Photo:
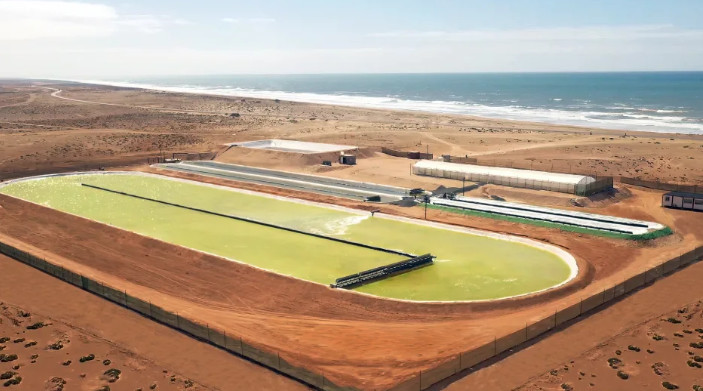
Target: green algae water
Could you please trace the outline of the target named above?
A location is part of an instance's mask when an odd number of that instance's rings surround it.
[[[162,204],[86,187],[82,183],[215,212],[249,218],[274,224],[413,254],[431,253],[437,257],[433,265],[357,288],[361,292],[392,298],[423,301],[447,301],[495,299],[519,295],[550,288],[567,280],[572,273],[569,265],[558,254],[526,244],[412,223],[271,197],[244,193],[223,188],[154,176],[121,173],[117,174],[86,174],[48,177],[15,182],[0,188],[1,193],[165,241],[246,263],[282,274],[328,285],[337,278],[375,267],[403,260],[402,256]]]

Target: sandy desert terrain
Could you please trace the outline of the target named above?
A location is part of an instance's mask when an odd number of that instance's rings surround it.
[[[292,362],[327,373],[336,382],[366,389],[385,388],[474,345],[570,304],[587,294],[644,268],[648,263],[671,258],[703,243],[703,221],[698,214],[659,208],[660,192],[618,184],[617,195],[587,200],[585,208],[608,214],[662,222],[675,230],[672,236],[642,244],[482,218],[472,218],[431,210],[428,219],[488,230],[523,235],[557,245],[574,254],[587,273],[558,293],[504,302],[494,306],[470,304],[449,306],[413,305],[337,292],[179,248],[6,197],[0,197],[0,233],[5,241],[20,243],[62,264],[163,304],[165,308],[184,308],[183,313],[223,329],[233,330],[257,346],[272,348]],[[147,158],[177,152],[221,152],[225,142],[275,137],[368,146],[357,166],[323,168],[304,159],[291,163],[265,153],[235,153],[232,160],[236,162],[412,187],[457,186],[451,181],[409,175],[410,160],[390,157],[379,152],[381,146],[479,158],[478,162],[619,176],[633,176],[669,182],[695,184],[703,181],[700,159],[703,137],[625,132],[408,112],[398,112],[247,99],[171,94],[104,87],[15,83],[0,88],[0,179],[52,172],[128,166],[167,175],[192,177],[143,166]],[[650,366],[661,361],[666,368],[665,380],[690,389],[703,372],[687,364],[685,344],[680,343],[684,356],[649,343],[648,332],[662,333],[671,344],[675,338],[692,342],[700,322],[700,292],[685,284],[662,284],[681,275],[700,280],[703,269],[694,264],[579,321],[546,335],[527,347],[436,387],[474,390],[519,389],[601,389],[650,383]],[[157,354],[146,369],[132,375],[121,356],[113,358],[137,385],[157,381],[165,387],[172,373],[178,373],[175,387],[188,378],[203,389],[237,389],[234,384],[262,384],[262,388],[296,389],[303,386],[236,357],[228,359],[232,374],[247,374],[226,383],[211,371],[196,372],[188,365],[208,358],[203,350],[193,356]],[[12,282],[0,288],[0,299],[13,303],[10,307],[56,318],[37,298],[9,297],[21,282],[52,279],[22,265],[5,268],[13,260],[0,259]],[[569,208],[571,196],[483,185],[475,195],[495,194],[508,199]],[[357,202],[202,177],[198,180],[362,208],[370,207]],[[123,349],[148,357],[137,336],[121,329],[118,338],[109,330],[96,331],[87,318],[81,327],[105,340],[120,339]],[[383,205],[381,212],[421,218],[419,209]],[[621,349],[622,369],[630,378],[619,379],[606,360]],[[644,293],[656,290],[657,303],[649,309]],[[657,320],[664,314],[686,321],[676,324]],[[92,298],[103,312],[118,306]],[[356,341],[367,337],[376,343],[359,349]],[[141,319],[142,331],[162,327]],[[188,338],[171,330],[162,340]],[[212,284],[225,276],[239,284]],[[56,376],[74,379],[76,373],[58,372]],[[641,361],[627,345],[640,347]],[[113,315],[114,325],[128,321]],[[42,370],[31,378],[48,378]],[[70,324],[70,311],[60,317]],[[564,341],[575,341],[564,350]],[[533,358],[520,364],[519,357]]]

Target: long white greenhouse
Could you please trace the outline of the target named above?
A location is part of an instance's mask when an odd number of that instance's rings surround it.
[[[468,181],[473,182],[494,184],[522,188],[553,191],[581,195],[589,195],[607,188],[612,187],[612,178],[596,179],[590,176],[519,169],[462,164],[428,160],[421,160],[413,165],[413,173],[419,175]]]

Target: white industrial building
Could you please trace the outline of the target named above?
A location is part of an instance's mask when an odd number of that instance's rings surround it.
[[[553,191],[581,195],[589,195],[612,186],[612,177],[607,180],[597,180],[590,176],[519,169],[451,163],[441,161],[423,160],[416,163],[413,167],[413,173],[419,175],[501,185],[522,188]]]

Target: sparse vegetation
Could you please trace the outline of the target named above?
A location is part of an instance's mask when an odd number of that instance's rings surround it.
[[[0,354],[0,362],[9,362],[14,361],[18,359],[18,356],[15,354],[11,354],[7,355],[3,354]]]
[[[608,358],[608,363],[611,368],[615,369],[619,368],[622,364],[622,362],[620,359],[616,358],[610,358],[609,360]]]
[[[674,324],[680,324],[681,322],[681,321],[673,317],[670,317],[665,320],[668,322]]]
[[[43,322],[37,322],[33,324],[26,327],[26,329],[30,330],[34,330],[39,329],[46,326]]]
[[[8,387],[14,385],[19,385],[21,382],[23,377],[17,376],[15,378],[8,380],[2,384],[6,387]]]
[[[95,359],[95,355],[93,354],[88,354],[90,355],[80,357],[79,361],[82,363],[94,360]]]
[[[618,370],[617,375],[620,379],[627,380],[629,378],[629,374],[623,371],[619,371]]]
[[[122,372],[118,369],[112,368],[104,372],[104,376],[108,379],[108,382],[113,383],[120,379],[119,378]]]
[[[696,368],[700,368],[702,367],[701,364],[693,360],[688,360],[687,363],[688,366],[691,367]]]
[[[662,384],[663,387],[667,389],[672,390],[679,389],[679,387],[677,385],[667,381],[664,381]]]
[[[63,390],[66,383],[66,382],[67,381],[60,377],[54,377],[47,381],[47,382],[49,386],[50,386],[52,391],[61,391]]]

